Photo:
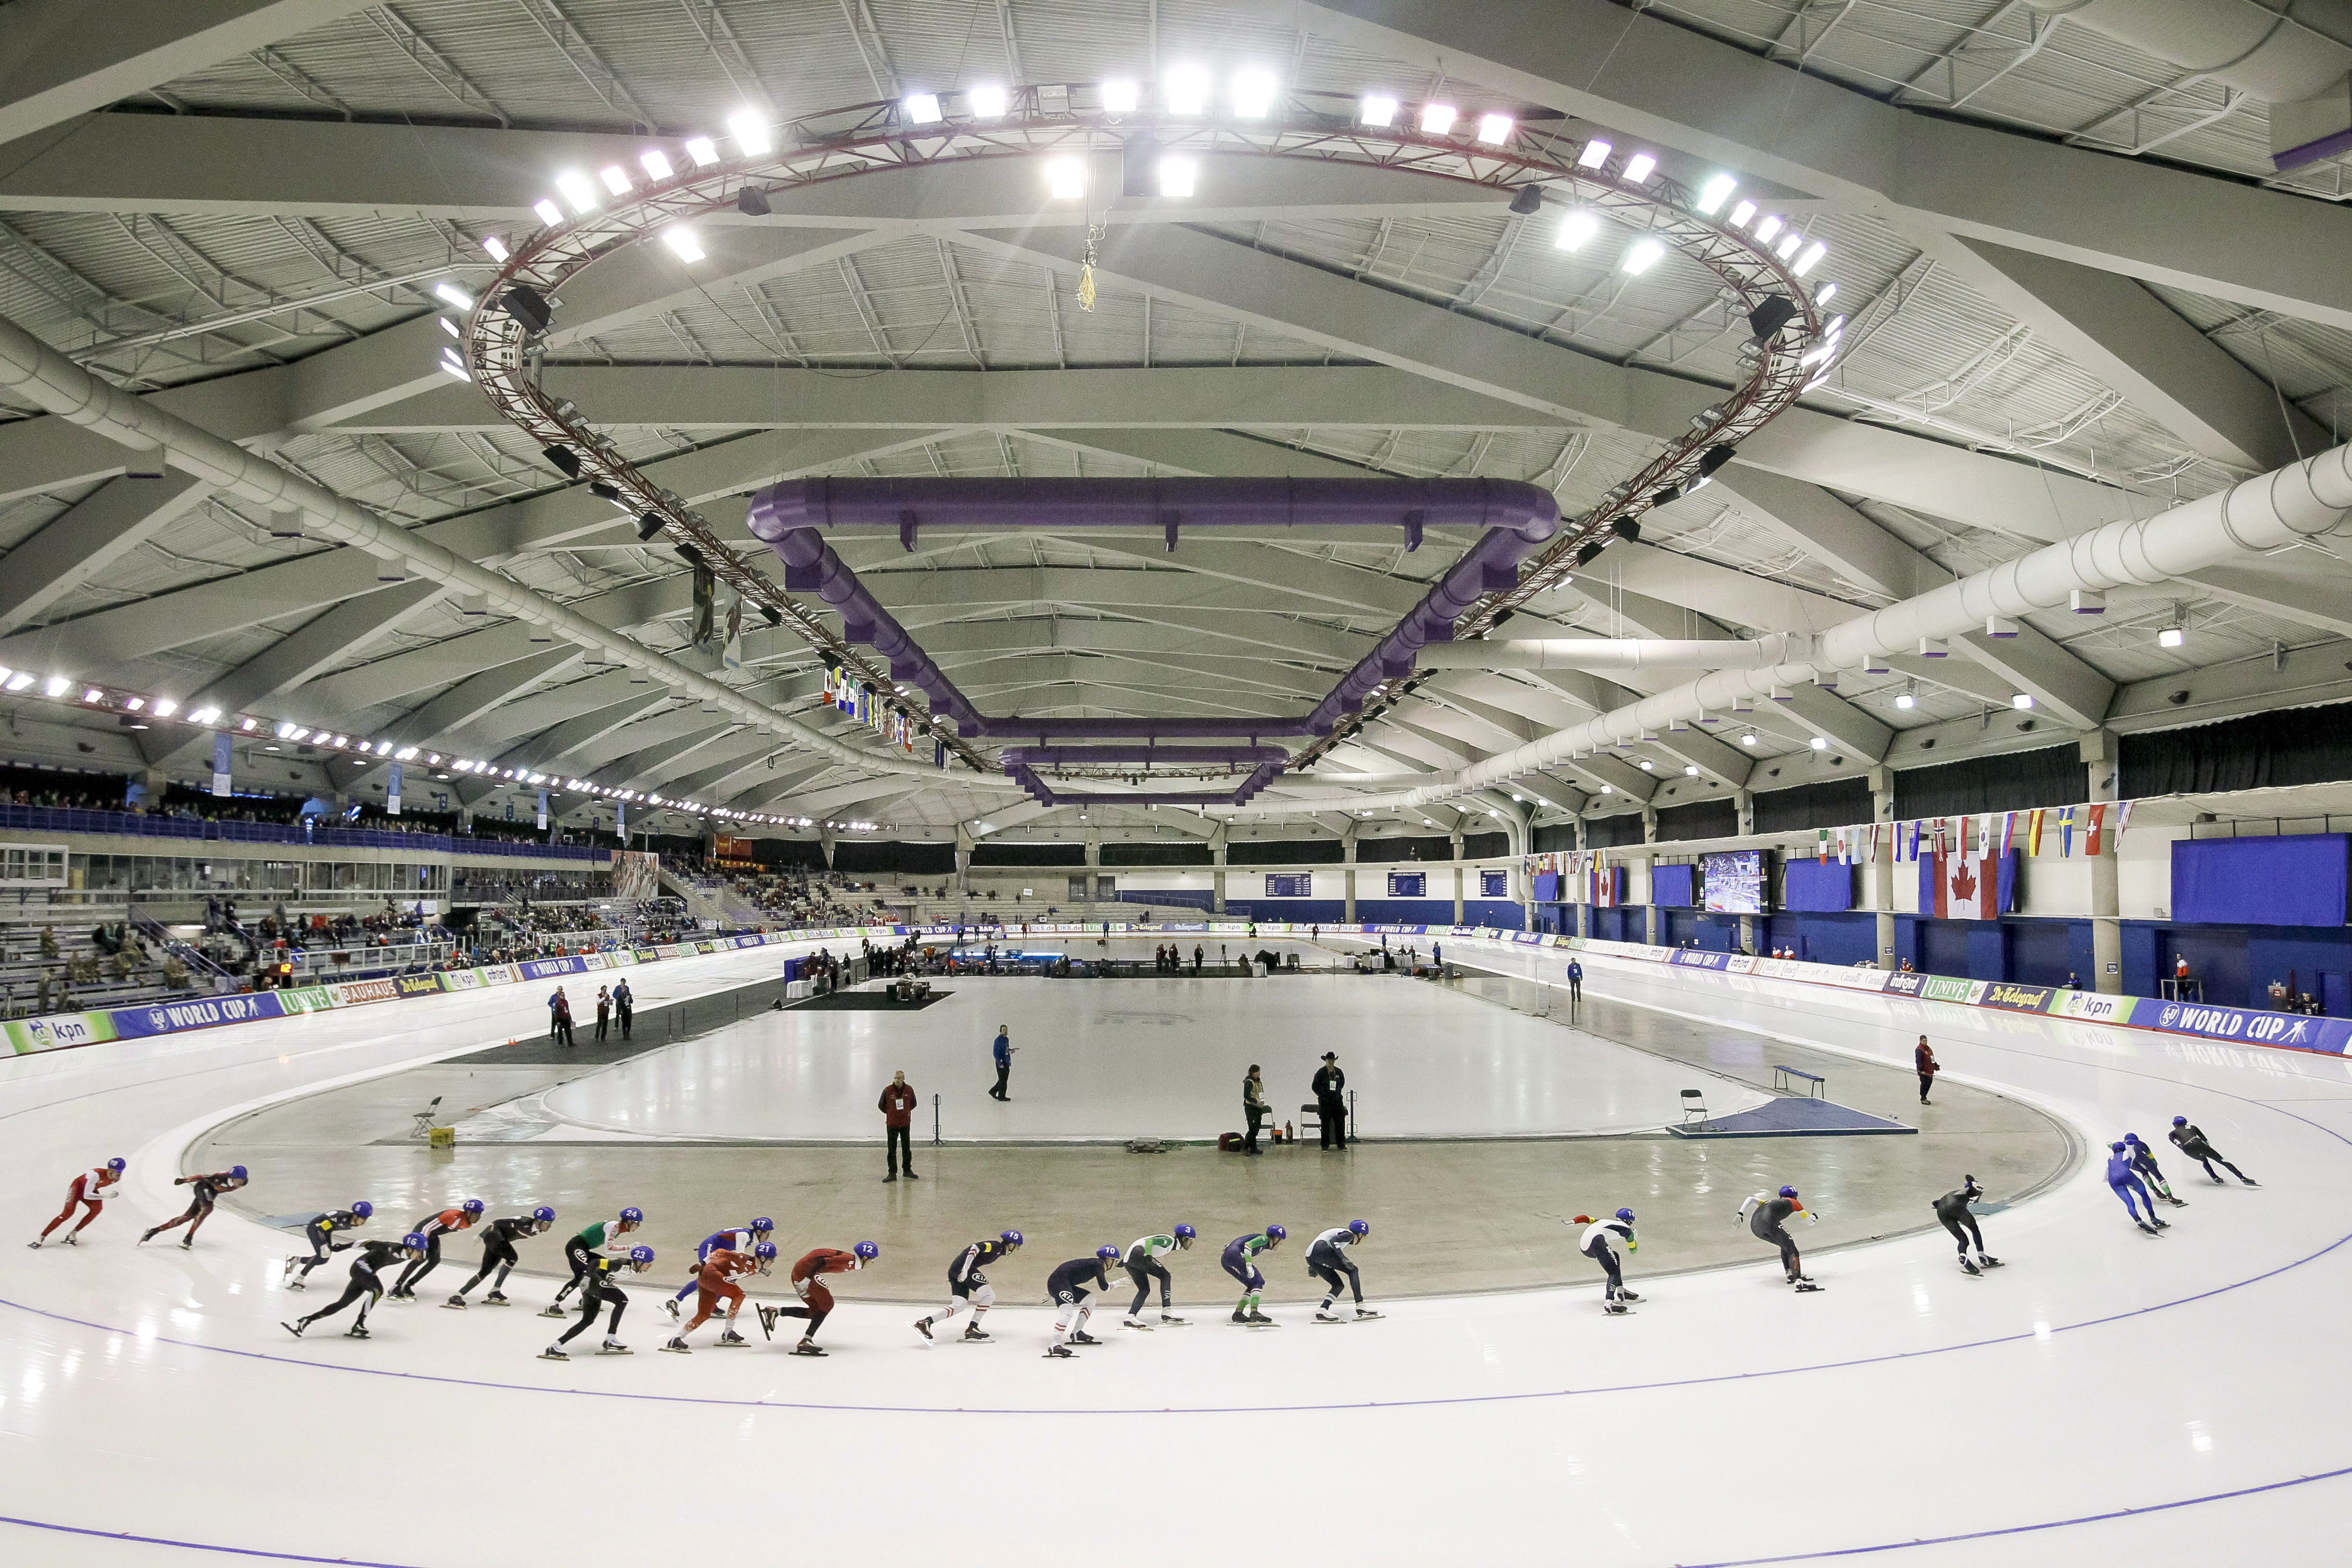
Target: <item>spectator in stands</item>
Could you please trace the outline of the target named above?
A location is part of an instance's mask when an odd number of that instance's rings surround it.
[[[885,1116],[888,1170],[885,1179],[887,1184],[898,1180],[903,1155],[904,1174],[909,1179],[920,1179],[912,1167],[911,1144],[911,1116],[919,1101],[917,1094],[907,1082],[904,1071],[895,1071],[892,1082],[883,1089],[877,1105]]]

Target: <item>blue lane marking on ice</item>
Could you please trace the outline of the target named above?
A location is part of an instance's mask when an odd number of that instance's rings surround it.
[[[338,1556],[332,1557],[186,1541],[78,1527],[0,1514],[0,1523],[80,1537],[285,1562],[339,1564],[345,1568],[413,1568],[413,1565]]]
[[[1762,1557],[1681,1564],[1677,1568],[1763,1568],[1769,1565],[1904,1551],[1915,1548],[2020,1535],[2147,1515],[2272,1492],[2315,1482],[2352,1476],[2352,1466],[2305,1476],[2186,1499],[2032,1524],[1995,1528],[1937,1537]]]

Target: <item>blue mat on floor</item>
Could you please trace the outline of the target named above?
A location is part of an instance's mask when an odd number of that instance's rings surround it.
[[[1683,1127],[1669,1127],[1674,1135],[1692,1139],[1832,1135],[1913,1134],[1919,1130],[1817,1098],[1789,1096],[1777,1099],[1752,1110]]]

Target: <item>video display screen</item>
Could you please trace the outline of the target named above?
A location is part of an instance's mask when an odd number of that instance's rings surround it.
[[[1704,907],[1707,911],[1739,914],[1766,913],[1767,893],[1765,853],[1759,848],[1708,854],[1701,858]]]

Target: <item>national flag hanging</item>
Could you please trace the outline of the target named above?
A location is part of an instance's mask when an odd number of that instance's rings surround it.
[[[1828,828],[1818,829],[1817,849],[1817,863],[1826,864],[1829,857],[1830,840],[1830,833]]]
[[[2070,805],[2063,809],[2060,816],[2061,850],[2062,858],[2071,857],[2074,823],[2074,807]]]
[[[1839,858],[1842,865],[1852,866],[1853,858],[1852,837],[1852,829],[1841,826],[1837,833]]]
[[[1954,852],[1935,854],[1923,871],[1921,913],[1940,919],[1990,920],[1999,914],[1999,862],[1989,856],[1973,853],[1965,848]],[[1927,881],[1932,874],[1932,888]]]
[[[216,797],[224,797],[232,795],[232,740],[228,732],[216,732],[214,737],[213,776],[212,793]]]
[[[2028,855],[2035,857],[2040,856],[2044,812],[2036,808],[2029,814],[2027,848]]]
[[[2128,823],[2134,803],[2128,799],[2117,804],[2114,837],[2114,843],[2116,853],[2120,854],[2120,843]]]
[[[2095,857],[2102,853],[2102,834],[2107,807],[2105,803],[2093,803],[2088,807],[2088,817],[2085,834],[2085,856]]]
[[[1999,851],[2004,858],[2012,851],[2016,813],[2003,813]]]

